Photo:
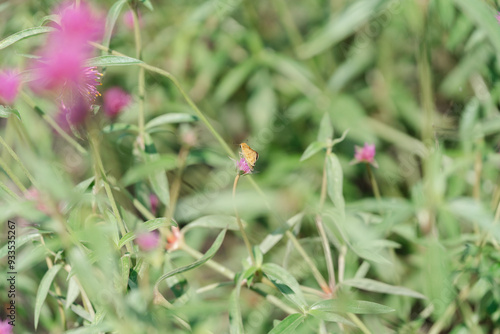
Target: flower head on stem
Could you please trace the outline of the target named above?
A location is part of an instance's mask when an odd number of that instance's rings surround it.
[[[378,165],[374,158],[376,153],[375,144],[371,144],[365,143],[363,147],[355,146],[355,153],[354,160],[350,163],[352,164],[363,163],[361,162],[370,164],[376,168],[378,168]]]

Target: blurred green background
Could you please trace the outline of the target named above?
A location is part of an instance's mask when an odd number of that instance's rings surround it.
[[[327,267],[315,223],[315,213],[323,213],[337,275],[340,257],[345,265],[344,279],[366,278],[418,291],[427,299],[418,299],[399,293],[342,286],[339,293],[392,307],[396,312],[361,317],[370,333],[500,333],[500,285],[498,207],[500,196],[499,116],[500,80],[500,26],[496,19],[498,2],[478,0],[337,0],[325,1],[151,0],[152,10],[139,1],[143,61],[171,73],[234,153],[243,141],[260,153],[253,177],[240,178],[235,202],[252,244],[258,244],[296,214],[304,214],[292,230],[321,273],[327,278]],[[126,292],[117,292],[113,281],[119,280],[124,250],[115,249],[119,234],[111,203],[104,188],[95,185],[96,166],[87,133],[97,132],[100,155],[119,210],[129,231],[138,230],[148,218],[134,205],[134,199],[150,210],[148,196],[166,184],[153,185],[147,176],[166,175],[171,189],[180,180],[174,219],[181,227],[207,215],[234,216],[232,187],[236,171],[227,153],[169,78],[147,71],[145,78],[145,123],[167,113],[193,114],[193,122],[150,124],[148,132],[159,154],[153,163],[138,152],[137,133],[119,126],[138,123],[138,66],[110,66],[103,69],[101,93],[116,85],[131,93],[134,101],[113,123],[97,113],[83,134],[70,134],[88,151],[82,154],[53,132],[50,126],[20,97],[16,103],[22,119],[0,119],[0,134],[34,176],[46,201],[63,204],[62,217],[44,214],[30,201],[12,199],[2,190],[0,224],[14,219],[27,242],[18,247],[18,323],[14,333],[33,333],[37,289],[47,269],[46,256],[56,263],[70,264],[93,303],[97,316],[84,309],[82,295],[65,311],[68,330],[81,327],[82,332],[155,333],[187,331],[174,320],[177,315],[188,321],[194,333],[229,332],[228,301],[233,287],[230,283],[202,294],[196,289],[228,280],[205,266],[166,280],[173,290],[161,289],[174,307],[169,310],[153,304],[152,284],[164,273],[194,260],[182,251],[167,253],[160,249],[146,254],[131,254],[132,270],[125,279]],[[335,205],[329,199],[320,206],[325,148],[301,162],[305,149],[316,140],[326,113],[338,139],[346,129],[347,137],[332,148],[343,170],[342,192],[346,203],[346,217],[342,222],[327,215]],[[60,1],[16,1],[0,3],[0,38],[39,25]],[[286,314],[250,290],[242,289],[239,300],[245,333],[268,333]],[[284,266],[304,286],[320,290],[301,255],[285,237],[263,259]],[[68,272],[61,270],[56,279],[62,292],[51,289],[41,312],[37,333],[64,333],[56,297],[69,291]],[[1,66],[25,70],[44,37],[40,34],[0,50]],[[239,273],[247,252],[238,231],[230,231],[214,259]],[[109,48],[135,58],[134,31],[123,22],[128,3],[119,12]],[[378,169],[372,169],[383,198],[376,199],[364,165],[352,163],[355,145],[376,144]],[[186,233],[186,244],[205,253],[218,231],[197,227]],[[303,332],[362,332],[354,327],[305,321]],[[58,111],[54,100],[33,94],[27,83],[22,89],[47,113],[53,115]],[[4,147],[0,156],[28,189],[31,181]],[[105,17],[116,2],[88,1]],[[16,194],[23,196],[5,173],[0,180]],[[7,302],[5,279],[0,280],[0,302]],[[179,151],[188,155],[179,180]],[[166,207],[161,203],[156,216],[163,217]],[[71,233],[64,232],[64,224],[70,226]]]

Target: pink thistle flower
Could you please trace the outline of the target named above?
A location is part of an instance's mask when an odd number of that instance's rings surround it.
[[[146,251],[150,251],[154,249],[158,246],[160,238],[158,233],[156,231],[152,231],[152,232],[143,233],[139,234],[135,241],[141,250]]]
[[[13,329],[13,326],[9,324],[9,320],[5,319],[7,320],[1,321],[0,319],[0,334],[11,334]]]
[[[77,7],[72,4],[72,2],[68,2],[62,6],[60,11],[61,19],[61,32],[68,38],[82,42],[101,40],[104,30],[104,22],[103,18],[94,14],[87,3],[83,2]],[[91,48],[86,43],[81,46],[85,48]]]
[[[18,77],[16,72],[12,70],[6,70],[0,73],[0,103],[11,105],[15,100],[19,91],[20,83],[19,77]]]
[[[171,229],[172,234],[167,237],[167,244],[165,248],[170,251],[177,250],[179,247],[182,240],[182,235],[180,232],[179,228],[175,226],[172,226]]]
[[[375,146],[376,145],[372,144],[365,143],[363,147],[355,146],[355,155],[354,159],[351,163],[351,164],[364,162],[364,163],[368,163],[372,165],[377,168],[378,168],[378,164],[377,163],[374,159],[376,152]]]
[[[131,100],[131,96],[125,91],[118,87],[113,87],[109,89],[104,93],[104,109],[105,113],[108,117],[113,118],[117,116],[122,110],[130,104]]]
[[[236,162],[236,166],[239,172],[243,174],[243,175],[250,174],[253,172],[244,158],[240,158],[240,160]]]
[[[496,18],[499,24],[500,24],[500,12],[498,12],[496,16]]]
[[[150,194],[149,197],[150,204],[153,215],[156,215],[157,209],[159,204],[159,200],[158,197],[154,194]]]
[[[132,10],[128,10],[123,16],[123,22],[126,27],[131,30],[133,30],[134,29],[133,12]],[[144,26],[142,16],[140,12],[138,12],[139,26],[142,27]]]

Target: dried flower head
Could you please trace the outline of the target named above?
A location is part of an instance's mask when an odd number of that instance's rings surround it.
[[[174,226],[171,227],[171,232],[172,232],[167,238],[167,242],[166,249],[171,251],[176,250],[179,248],[180,243],[182,239],[182,236],[178,227]]]

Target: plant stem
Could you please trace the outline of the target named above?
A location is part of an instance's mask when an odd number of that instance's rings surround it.
[[[377,200],[381,201],[381,198],[377,182],[375,177],[372,171],[371,166],[369,163],[365,163],[367,171],[374,194]]]
[[[168,222],[174,217],[175,209],[179,194],[182,181],[182,174],[185,167],[186,161],[189,154],[189,148],[185,145],[183,145],[180,150],[178,158],[178,166],[176,178],[175,178],[171,188],[170,201],[169,206],[165,210],[164,216],[166,216]]]
[[[25,193],[27,190],[27,189],[22,183],[19,179],[13,172],[7,164],[0,158],[0,166],[21,191],[21,192]]]
[[[138,123],[140,143],[141,148],[144,149],[145,145],[144,137],[145,131],[145,105],[144,107],[145,99],[145,71],[143,67],[140,67],[138,77],[138,95],[139,93]],[[133,4],[129,2],[132,12],[134,31],[134,35],[136,51],[136,58],[142,61],[142,43],[140,29],[139,18],[138,14],[137,3]]]
[[[28,178],[33,185],[36,186],[36,182],[31,174],[20,160],[16,153],[13,150],[4,140],[0,135],[0,143],[2,144],[12,157],[18,164],[24,173]]]
[[[233,186],[233,194],[232,192],[233,200],[233,205],[236,217],[237,222],[241,233],[248,252],[250,256],[251,260],[253,266],[256,266],[256,262],[252,249],[252,247],[246,233],[243,225],[240,219],[237,208],[236,203],[236,189],[238,181],[240,177],[240,174],[238,173],[235,178],[235,180]]]
[[[235,273],[226,267],[213,260],[208,260],[205,264],[209,267],[231,280],[234,280],[235,274]],[[203,254],[192,248],[188,245],[185,243],[181,243],[179,248],[187,253],[197,259],[203,258]]]

